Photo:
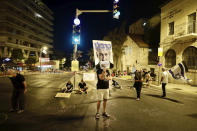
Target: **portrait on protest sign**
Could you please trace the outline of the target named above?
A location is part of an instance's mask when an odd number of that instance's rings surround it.
[[[94,54],[95,63],[96,67],[98,65],[100,65],[101,68],[110,68],[110,65],[113,64],[113,60],[112,47],[111,41],[105,41],[97,40],[93,40],[93,44]]]

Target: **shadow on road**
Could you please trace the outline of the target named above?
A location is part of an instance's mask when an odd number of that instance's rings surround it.
[[[123,96],[116,96],[118,97],[113,97],[109,98],[109,100],[118,99],[131,99],[136,100],[136,98],[135,97]]]
[[[116,99],[131,99],[136,100],[136,98],[134,97],[122,96],[118,96],[116,97],[112,97],[108,99],[108,101]],[[78,104],[78,105],[82,105],[87,104],[97,103],[97,100],[92,101],[88,102]],[[102,101],[101,100],[101,102],[102,102]]]
[[[173,99],[165,97],[161,97],[160,95],[146,94],[148,96],[154,97],[162,99],[169,100],[169,101],[181,104],[185,104],[180,101]]]
[[[197,119],[197,113],[195,114],[190,114],[186,115],[189,116],[193,118]]]

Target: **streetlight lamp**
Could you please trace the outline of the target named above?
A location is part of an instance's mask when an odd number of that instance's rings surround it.
[[[47,54],[47,49],[49,48],[45,47],[42,47],[40,50],[40,72],[42,72],[41,64],[42,60],[42,53]]]

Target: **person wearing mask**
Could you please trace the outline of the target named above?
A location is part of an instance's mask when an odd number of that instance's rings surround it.
[[[97,70],[97,76],[98,80],[97,85],[97,99],[98,97],[97,106],[97,111],[95,117],[97,119],[99,119],[100,115],[99,112],[100,108],[100,104],[103,99],[103,111],[102,116],[105,117],[109,117],[111,116],[106,113],[106,111],[107,101],[109,97],[109,80],[111,80],[110,73],[108,69],[104,68],[103,69],[99,68]]]

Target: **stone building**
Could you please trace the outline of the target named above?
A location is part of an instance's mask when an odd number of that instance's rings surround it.
[[[144,36],[147,30],[152,29],[159,25],[160,23],[160,14],[156,14],[156,15],[152,17],[149,19],[144,19],[142,18],[133,23],[129,26],[129,32],[127,38],[127,39],[123,44],[121,62],[121,71],[125,71],[132,72],[133,68],[133,67],[138,68],[150,70],[154,73],[159,69],[156,68],[158,68],[156,64],[151,64],[150,61],[150,55],[152,50],[150,46],[149,47],[150,43],[146,43],[144,40]],[[158,40],[159,42],[159,37]]]
[[[0,0],[0,57],[3,58],[7,58],[11,57],[12,53],[12,51],[17,49],[21,50],[25,59],[26,59],[31,55],[35,55],[38,60],[41,50],[42,52],[43,47],[47,47],[49,49],[48,50],[47,54],[52,53],[50,50],[54,46],[52,45],[53,41],[53,20],[54,20],[53,16],[53,12],[40,0]]]
[[[187,73],[187,77],[193,80],[193,84],[197,85],[197,26],[196,21],[197,5],[197,1],[195,0],[173,0],[161,7],[161,30],[160,43],[160,47],[163,48],[163,56],[161,57],[161,61],[164,67],[169,68],[170,68],[179,63],[182,61],[185,61],[189,69],[189,72]],[[176,82],[173,80],[171,80],[171,82]]]
[[[129,35],[127,36],[127,40],[124,42],[123,47],[122,53],[121,62],[122,71],[132,72],[133,69],[131,68],[135,67],[135,69],[142,68],[146,68],[148,64],[148,49],[149,45],[142,40],[142,35],[136,35],[132,34],[134,35]]]

